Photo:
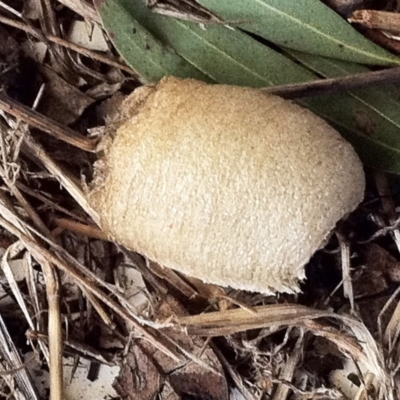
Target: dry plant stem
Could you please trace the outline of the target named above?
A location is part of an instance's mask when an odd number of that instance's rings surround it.
[[[21,371],[21,370],[26,368],[28,363],[30,360],[29,361],[24,363],[20,366],[15,368],[4,370],[0,370],[0,376],[5,377],[3,376],[10,375],[14,375],[16,372]]]
[[[0,7],[6,10],[12,14],[18,17],[18,18],[22,18],[22,14],[11,7],[3,2],[4,1],[0,1]]]
[[[132,316],[127,312],[121,313],[121,308],[113,302],[107,298],[105,300],[103,293],[94,285],[87,287],[77,280],[83,290],[89,290],[90,287],[93,294],[98,297],[117,312],[119,312],[121,316],[126,318],[127,315],[131,317],[129,320],[131,322],[135,321],[134,327],[139,328],[139,333],[143,334],[143,338],[149,341],[161,351],[165,354],[176,360],[178,356],[166,346],[158,340],[157,335],[154,335],[139,324],[136,318],[132,320]],[[217,374],[220,374],[211,367],[206,364],[199,358],[187,351],[181,346],[173,340],[167,336],[164,336],[164,340],[171,344],[174,347],[179,350],[180,353],[184,355],[189,359],[209,370]],[[72,277],[76,279],[77,275],[73,273],[74,271],[67,267]],[[43,257],[43,252],[48,252],[42,248],[41,252]],[[122,299],[120,299],[125,306],[127,306]],[[49,255],[45,257],[49,260]],[[1,216],[0,218],[0,226],[1,224]],[[84,281],[88,284],[90,282]]]
[[[73,177],[72,177],[52,160],[43,149],[31,136],[27,135],[24,140],[24,144],[27,152],[39,160],[43,165],[52,175],[58,179],[63,186],[72,196],[83,209],[93,220],[98,225],[100,220],[96,211],[91,207],[90,207],[84,194],[80,186]]]
[[[16,177],[11,177],[9,171],[7,171],[6,166],[8,161],[7,159],[5,146],[3,135],[0,135],[0,143],[2,158],[2,162],[4,170],[2,177],[8,188],[10,192],[17,200],[24,209],[28,215],[32,220],[38,229],[45,235],[51,239],[51,234],[47,227],[43,222],[35,210],[25,198],[15,184]]]
[[[56,255],[39,245],[31,238],[15,227],[15,226],[0,215],[0,225],[21,240],[27,248],[38,261],[46,260],[57,266],[57,268],[66,273],[70,276],[75,279],[78,284],[85,288],[105,303],[109,307],[130,323],[137,329],[138,333],[143,335],[143,337],[151,342],[161,351],[176,361],[180,361],[180,357],[172,350],[165,346],[157,340],[154,334],[140,324],[125,308],[120,306],[113,300],[107,297],[93,282],[88,280]]]
[[[109,241],[109,239],[97,226],[84,224],[64,218],[55,218],[54,221],[59,227],[63,228],[84,236],[105,241]]]
[[[352,16],[347,20],[352,23],[356,23],[368,28],[373,29],[379,29],[386,30],[394,32],[400,32],[400,15],[399,13],[383,11],[371,10],[358,10],[353,12]]]
[[[50,339],[49,344],[50,372],[50,400],[63,400],[63,370],[62,357],[63,353],[61,320],[60,307],[60,294],[59,281],[57,273],[50,263],[43,258],[41,264],[42,267],[46,285],[46,293],[48,302],[49,310],[48,330]]]
[[[227,300],[227,301],[240,307],[250,313],[250,314],[257,315],[257,312],[253,307],[249,306],[243,302],[226,295],[222,295],[216,294],[215,297]]]
[[[49,342],[50,376],[50,400],[63,400],[63,379],[62,356],[61,328],[60,305],[58,279],[57,275],[49,260],[43,257],[40,261],[46,283],[46,292],[49,309],[48,331],[51,338]],[[16,214],[8,200],[0,192],[0,202],[3,207],[2,215],[7,215],[6,209],[11,220],[16,219]],[[29,204],[23,198],[23,206],[28,207],[30,214],[36,214],[36,219],[40,219],[39,217]],[[26,232],[26,236],[33,242],[38,245],[37,241],[33,237],[29,232]]]
[[[50,239],[52,239],[52,234],[35,210],[25,198],[20,191],[15,185],[11,184],[8,187],[12,195],[17,199],[20,204],[24,209],[35,225],[40,232]]]
[[[223,336],[245,331],[251,329],[256,329],[275,326],[276,325],[292,325],[301,324],[304,319],[308,319],[321,318],[331,316],[335,316],[335,314],[328,312],[297,305],[278,305],[272,305],[253,307],[254,312],[250,313],[246,310],[238,308],[224,311],[212,312],[198,315],[177,317],[176,319],[177,327],[179,327],[189,334],[204,336]]]
[[[64,171],[50,158],[36,141],[31,136],[26,136],[25,144],[28,148],[31,154],[40,160],[46,168],[51,172],[53,176],[57,177],[66,189],[94,221],[98,223],[98,217],[96,212],[87,204],[85,195],[83,193],[80,187],[71,176],[70,176]],[[107,315],[107,314],[100,305],[84,287],[80,287],[83,291],[92,302],[92,304],[103,320],[105,324],[112,328],[113,324]],[[61,219],[64,223],[69,222],[68,227],[69,229],[73,224],[75,228],[77,223],[81,229],[88,226],[63,219]],[[99,238],[103,240],[107,240],[98,228],[94,227],[93,228],[92,232],[97,232]],[[87,228],[85,232],[80,231],[77,233],[89,233]]]
[[[56,36],[60,35],[59,34],[59,30],[57,25],[56,18],[54,13],[53,6],[50,0],[39,0],[38,2],[41,10],[42,15],[41,22],[46,33],[50,33]]]
[[[84,287],[80,286],[80,288],[88,301],[89,301],[92,306],[96,311],[104,323],[104,324],[110,328],[110,330],[115,330],[116,326],[112,321],[106,311],[105,311],[97,297],[96,297]]]
[[[399,338],[400,332],[400,302],[398,302],[394,311],[386,327],[383,339],[384,339],[384,343],[387,347],[390,355],[396,347],[396,341],[397,343]]]
[[[256,315],[248,313],[245,309],[235,309],[226,311],[214,312],[192,316],[175,317],[176,327],[184,331],[189,335],[208,336],[219,336],[228,335],[253,329],[281,326],[295,326],[299,328],[305,328],[310,331],[315,335],[324,337],[336,344],[341,351],[351,354],[353,358],[369,366],[372,371],[376,370],[376,365],[370,362],[356,338],[343,333],[335,328],[322,325],[314,320],[321,318],[331,318],[343,323],[351,327],[355,326],[360,330],[358,327],[360,323],[356,320],[327,311],[322,311],[298,305],[285,305],[278,304],[254,307],[257,312]]]
[[[148,260],[143,258],[138,254],[128,250],[121,246],[117,246],[119,250],[141,274],[143,277],[154,290],[158,296],[162,297],[166,297],[169,292],[167,288],[164,284],[156,275],[152,273],[148,267]]]
[[[90,139],[80,136],[73,130],[47,117],[4,95],[0,93],[0,109],[27,123],[29,125],[39,129],[58,139],[63,141],[83,150],[90,152],[95,152],[97,144],[97,140]]]
[[[213,342],[211,342],[210,345],[215,354],[227,373],[228,373],[230,377],[235,384],[240,393],[243,395],[246,400],[259,400],[259,397],[258,397],[250,391],[248,389],[244,384],[242,379],[240,376],[230,364],[226,359],[222,353],[217,345]]]
[[[117,61],[113,60],[94,51],[88,49],[82,46],[75,44],[53,35],[49,34],[44,37],[43,33],[33,27],[26,24],[22,22],[16,21],[7,17],[0,15],[0,23],[19,29],[34,36],[35,37],[40,40],[44,40],[47,39],[48,41],[64,47],[70,50],[72,50],[82,55],[113,67],[117,68],[130,74],[135,76],[139,81],[140,77],[139,74],[134,71],[129,67]]]
[[[57,37],[60,37],[60,28],[58,25],[53,7],[51,3],[54,0],[36,0],[37,5],[38,3],[39,19],[40,25],[43,32],[43,38],[46,38],[44,42],[47,46],[52,57],[57,63],[60,70],[67,74],[71,66],[67,57],[67,52],[65,48],[59,45],[51,45],[46,37],[50,35]],[[27,25],[32,27],[32,29],[36,29],[30,21],[26,20]]]
[[[59,285],[59,280],[56,272],[50,263],[43,259],[41,264],[46,283],[46,292],[49,310],[48,311],[49,318],[48,323],[48,330],[50,338],[49,343],[50,375],[50,400],[63,400],[63,373],[62,358],[61,325]],[[31,205],[26,200],[15,186],[9,185],[10,190],[16,197],[38,227],[47,237],[52,238],[51,234]]]
[[[69,8],[79,15],[88,20],[95,22],[99,24],[101,23],[101,21],[95,9],[84,0],[58,0],[58,2]]]
[[[182,294],[189,298],[193,298],[198,296],[198,292],[192,287],[181,277],[174,271],[167,268],[163,268],[158,264],[149,260],[146,268],[147,268],[158,277],[170,283],[174,287],[178,289]]]
[[[80,216],[75,214],[69,210],[65,208],[60,206],[56,203],[47,197],[43,195],[38,192],[31,189],[27,186],[20,182],[16,182],[16,186],[22,191],[30,196],[35,198],[39,200],[51,208],[60,212],[70,217],[78,220],[85,221],[85,219]]]
[[[304,342],[304,331],[300,329],[300,334],[297,340],[294,348],[289,357],[286,361],[282,371],[278,379],[287,382],[292,382],[295,370],[300,360],[302,353]],[[284,400],[288,398],[290,388],[286,383],[279,383],[273,396],[271,400]]]
[[[24,250],[26,250],[21,241],[16,241],[7,248],[6,251],[1,260],[1,266],[6,277],[14,294],[15,299],[23,313],[29,326],[31,329],[42,328],[44,324],[39,304],[36,288],[36,283],[33,275],[32,266],[30,259],[30,254]],[[7,259],[14,259],[19,256],[24,251],[23,260],[28,277],[27,281],[30,298],[33,306],[35,319],[39,321],[35,324],[33,319],[27,309],[24,298],[19,291],[17,292],[13,290],[14,281],[14,277],[12,273],[11,268],[7,268]],[[41,343],[40,342],[40,347],[46,361],[50,365],[48,348]],[[18,290],[18,288],[16,281],[15,285]],[[12,276],[8,276],[9,271]]]
[[[397,56],[400,52],[400,42],[387,36],[388,35],[382,32],[382,31],[371,29],[366,29],[363,34],[369,39],[380,46],[397,54]]]
[[[113,362],[107,359],[100,353],[94,348],[88,345],[72,339],[63,338],[64,347],[65,345],[84,355],[89,359],[93,359],[101,363],[112,366],[118,364],[115,362]],[[49,337],[46,333],[38,331],[28,331],[27,336],[30,340],[34,339],[40,341],[48,342]]]
[[[383,307],[380,312],[377,319],[377,323],[380,341],[380,343],[386,347],[390,355],[395,347],[396,342],[398,338],[400,327],[400,302],[398,302],[398,297],[400,293],[400,288],[399,286],[393,294],[392,294]],[[389,308],[393,306],[396,303],[395,309],[392,315],[383,332],[383,320]]]
[[[351,278],[351,274],[350,247],[343,236],[339,232],[335,232],[340,246],[341,254],[341,261],[343,280],[343,286],[344,296],[349,299],[350,304],[351,308],[351,312],[354,316],[354,302],[353,287]]]
[[[395,67],[378,71],[374,71],[361,73],[338,78],[331,78],[302,83],[290,84],[261,89],[260,90],[264,93],[272,94],[280,96],[286,99],[293,99],[305,97],[311,97],[321,95],[329,95],[342,92],[384,84],[392,84],[400,82],[400,67]]]
[[[367,367],[371,373],[375,374],[378,379],[382,379],[382,387],[384,391],[388,388],[385,385],[386,370],[382,367],[383,363],[381,353],[377,354],[378,350],[375,342],[367,328],[358,321],[350,319],[346,317],[342,317],[338,315],[336,319],[341,320],[349,327],[351,328],[355,336],[354,338],[343,332],[321,324],[317,320],[308,319],[304,320],[304,327],[315,335],[326,339],[336,345],[340,351],[353,359],[353,361],[360,363]]]
[[[94,285],[97,277],[82,267],[80,271],[83,275],[73,269],[66,263],[55,255],[39,245],[31,238],[30,234],[18,219],[12,218],[10,222],[0,217],[3,222],[3,226],[16,236],[24,239],[22,241],[38,261],[46,260],[52,262],[56,261],[55,265],[65,272],[70,274],[75,279],[82,289],[92,293],[128,321],[132,323],[143,337],[150,342],[162,352],[176,361],[180,361],[180,357],[176,351],[163,344],[156,331],[150,331],[146,328],[141,326],[138,318],[130,314],[128,304],[125,304],[125,299],[113,292],[117,297],[125,306],[125,308],[121,307],[112,300],[105,296],[105,294]],[[10,214],[6,203],[2,208],[0,215],[6,216]],[[47,240],[50,245],[55,246],[53,242]],[[27,246],[26,241],[29,241],[31,247]],[[178,345],[169,340],[172,345],[176,346]],[[44,236],[42,240],[46,240]],[[34,250],[31,249],[34,245]]]
[[[32,257],[30,253],[25,251],[25,248],[21,242],[15,242],[24,249],[23,262],[25,271],[26,271],[28,291],[36,321],[33,324],[33,321],[29,319],[28,322],[32,330],[33,329],[45,329],[45,324],[44,317],[41,311],[37,288],[33,268]],[[39,343],[39,346],[42,352],[47,363],[50,364],[48,347],[43,344],[44,343]]]
[[[39,400],[39,397],[35,388],[32,384],[31,379],[24,367],[16,372],[11,378],[8,374],[3,375],[1,379],[8,382],[11,389],[13,386],[12,381],[17,382],[17,389],[14,397],[14,392],[10,395],[1,397],[8,398],[12,397],[19,400],[20,399]],[[2,357],[2,361],[4,361],[12,367],[17,368],[23,365],[19,354],[10,335],[2,317],[0,315],[0,353]],[[3,373],[6,370],[0,362],[0,369]]]

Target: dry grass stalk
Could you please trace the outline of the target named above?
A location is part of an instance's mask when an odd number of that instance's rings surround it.
[[[156,342],[158,348],[174,359],[179,360],[180,358],[177,353],[155,339],[154,333],[149,331],[140,324],[145,321],[130,311],[129,303],[113,290],[113,294],[118,296],[119,300],[123,300],[125,306],[128,306],[129,308],[122,307],[103,293],[94,283],[95,281],[100,282],[99,278],[81,266],[80,272],[86,272],[83,276],[73,267],[63,260],[57,255],[51,252],[38,244],[26,234],[0,215],[0,225],[20,239],[38,261],[47,260],[56,265],[58,269],[67,273],[76,280],[77,283],[91,292],[122,317],[135,326],[139,333],[152,342]],[[0,209],[3,214],[8,211],[0,205]],[[109,286],[102,282],[103,285],[109,288]],[[80,263],[74,262],[75,266]],[[68,257],[69,261],[72,258]]]
[[[59,293],[58,279],[53,267],[46,258],[42,258],[36,257],[37,261],[41,264],[46,282],[46,289],[49,311],[48,331],[51,336],[49,351],[49,358],[51,375],[51,380],[50,384],[51,390],[51,400],[63,399],[62,383],[62,355],[61,330],[61,322],[59,300],[60,302]],[[7,207],[7,200],[0,193],[0,207],[2,210],[2,215],[7,217],[11,224],[23,228],[16,217],[13,210]],[[25,235],[34,243],[39,244],[29,232],[25,229]],[[5,271],[9,270],[5,267]],[[3,266],[7,265],[3,263]]]
[[[336,232],[337,240],[338,238],[341,254],[341,260],[343,279],[343,286],[344,296],[349,299],[350,304],[351,308],[351,313],[354,314],[354,298],[352,282],[351,277],[351,269],[350,250],[350,246],[346,242],[344,238],[340,233]]]
[[[17,400],[27,400],[25,399],[39,400],[39,397],[30,377],[26,370],[26,364],[22,363],[22,361],[4,322],[2,317],[0,315],[0,352],[3,359],[8,365],[6,369],[1,363],[0,366],[0,377],[8,382],[9,388],[14,388],[14,392],[13,394]],[[14,378],[18,386],[14,387]]]
[[[271,400],[283,400],[287,399],[290,390],[288,385],[285,382],[292,382],[295,371],[301,357],[303,349],[304,331],[300,329],[299,335],[292,352],[286,362],[279,378],[279,380],[284,382],[279,382],[274,394]]]
[[[58,0],[58,2],[69,8],[79,15],[83,17],[86,20],[98,23],[100,24],[101,22],[99,17],[96,11],[95,10],[88,2],[80,0]]]
[[[64,348],[72,349],[78,353],[85,356],[85,357],[106,365],[116,365],[116,360],[111,359],[111,357],[106,357],[102,354],[96,349],[88,345],[75,340],[63,337],[63,342]],[[33,331],[28,332],[28,338],[31,340],[38,340],[41,342],[48,342],[49,338],[48,334],[38,331],[33,330]]]
[[[97,226],[84,224],[69,219],[63,218],[57,218],[53,220],[60,228],[88,237],[105,241],[108,241],[109,239]]]
[[[89,139],[79,135],[71,129],[64,126],[54,121],[8,97],[3,94],[0,94],[0,108],[7,113],[12,115],[22,120],[28,124],[42,130],[43,131],[56,138],[86,151],[94,152],[98,143],[95,140]]]
[[[60,305],[58,277],[53,266],[45,259],[43,259],[41,265],[46,282],[46,290],[49,309],[49,313],[48,330],[51,337],[49,344],[49,356],[51,375],[51,400],[61,400],[63,397],[63,382],[61,328]],[[20,169],[12,170],[9,167],[18,155],[20,143],[16,134],[17,139],[6,140],[6,131],[3,126],[0,137],[0,146],[2,157],[2,169],[1,174],[4,181],[11,193],[16,199],[40,231],[51,240],[53,239],[51,233],[33,208],[15,185],[15,183]],[[23,230],[23,226],[18,222],[17,213],[15,209],[2,193],[0,195],[0,202],[3,209],[3,213],[13,225],[18,226]],[[26,229],[24,233],[34,241],[36,240]],[[23,130],[18,123],[13,133]],[[3,266],[8,272],[7,263],[3,263]],[[14,281],[14,293],[18,287]],[[12,273],[7,274],[11,280]],[[10,154],[15,154],[11,160]]]
[[[281,305],[280,304],[255,307],[256,314],[240,309],[208,313],[194,316],[180,317],[175,318],[176,329],[180,329],[191,335],[208,336],[220,336],[231,335],[238,332],[268,327],[280,327],[295,326],[309,330],[315,335],[324,337],[337,346],[340,351],[361,363],[374,375],[376,382],[380,382],[379,390],[385,395],[389,395],[391,391],[387,373],[384,366],[383,357],[375,341],[364,325],[355,319],[327,311],[323,311],[296,305]],[[332,326],[322,325],[314,320],[329,318],[341,323],[348,333],[344,333]]]
[[[24,143],[27,149],[26,151],[40,161],[43,165],[52,175],[58,179],[63,186],[93,220],[97,224],[99,220],[99,217],[97,213],[89,204],[77,180],[66,171],[54,162],[50,156],[45,151],[31,136],[25,136]]]
[[[105,64],[119,69],[123,71],[128,73],[136,78],[140,81],[138,74],[129,67],[94,51],[88,49],[82,46],[73,43],[51,34],[45,35],[39,30],[22,22],[16,21],[12,19],[8,18],[4,16],[0,16],[0,23],[19,29],[25,32],[30,34],[45,43],[49,42],[57,44],[82,55]]]
[[[160,337],[155,331],[151,332],[148,328],[142,327],[139,323],[147,322],[135,315],[134,311],[130,311],[130,306],[122,296],[114,290],[112,291],[118,298],[126,308],[122,308],[116,303],[110,299],[95,286],[80,275],[78,275],[73,267],[69,266],[54,254],[43,248],[35,244],[28,236],[17,230],[8,223],[4,219],[0,217],[0,224],[21,239],[34,257],[40,260],[44,258],[50,261],[63,271],[69,273],[77,282],[81,287],[87,290],[101,300],[125,319],[134,325],[137,331],[142,334],[144,338],[153,344],[160,350],[173,359],[177,361],[181,358],[179,353],[184,354],[187,358],[208,369],[215,371],[200,359],[189,352],[172,340],[168,336]],[[100,282],[99,279],[88,271],[82,265],[79,270],[86,275],[86,278]],[[48,243],[60,251],[71,261],[71,256],[64,254],[66,253],[52,243]],[[174,348],[180,350],[178,354],[175,349]],[[109,285],[104,286],[110,289]],[[79,265],[76,261],[74,265]]]

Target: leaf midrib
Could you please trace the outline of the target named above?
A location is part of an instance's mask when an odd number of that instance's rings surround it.
[[[176,23],[184,27],[184,29],[188,30],[193,34],[197,36],[198,38],[208,46],[210,47],[230,60],[235,64],[239,65],[240,67],[256,77],[267,83],[270,87],[274,83],[268,80],[264,77],[265,76],[260,75],[237,60],[225,52],[220,50],[220,49],[211,43],[203,37],[197,33],[189,27],[181,22],[177,20]],[[209,72],[203,71],[202,72],[210,76]],[[196,65],[196,68],[201,69],[200,67]],[[216,80],[216,78],[211,76],[212,79]]]
[[[383,61],[390,62],[394,63],[395,61],[390,59],[386,57],[379,56],[373,53],[361,50],[356,47],[351,46],[342,41],[336,39],[321,31],[309,24],[307,24],[302,21],[301,20],[270,5],[265,3],[263,0],[252,0],[269,9],[277,14],[288,18],[298,25],[303,27],[303,26],[312,31],[333,42],[345,48],[356,52],[357,53]]]

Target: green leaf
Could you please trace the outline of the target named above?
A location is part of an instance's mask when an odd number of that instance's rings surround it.
[[[115,1],[111,0],[105,1],[96,0],[95,3],[104,27],[117,50],[131,68],[135,71],[142,77],[143,81],[150,82],[155,82],[167,75],[173,75],[184,78],[192,77],[201,80],[209,80],[208,78],[177,54],[174,50],[153,37],[150,33],[137,22],[131,13],[127,12],[123,6],[123,2]]]
[[[322,96],[301,100],[302,104],[314,111],[337,127],[357,149],[367,164],[379,168],[398,173],[400,165],[400,103],[397,89],[391,85],[359,89],[350,91],[346,94],[331,96]],[[366,67],[360,65],[298,52],[290,51],[289,53],[299,61],[320,75],[329,78],[344,76],[369,71]]]
[[[339,126],[334,123],[330,124],[337,129],[342,135],[346,139],[351,143],[364,163],[376,169],[396,174],[400,174],[400,146],[390,146],[383,142],[372,141],[370,140],[365,140],[365,137],[361,135],[355,135],[354,132],[348,130],[342,126]]]
[[[400,173],[400,131],[398,125],[385,114],[381,114],[375,107],[349,95],[345,94],[338,95],[322,96],[312,98],[302,99],[299,103],[308,108],[329,122],[334,126],[352,143],[365,164],[378,169],[383,169],[390,172]],[[400,114],[400,103],[393,104]]]
[[[366,64],[386,65],[399,64],[400,59],[392,55],[368,40],[354,29],[342,18],[319,0],[243,0],[239,1],[223,0],[197,0],[201,5],[207,8],[229,23],[256,34],[278,45],[292,49],[314,54]]]
[[[113,0],[118,3],[144,27],[162,42],[168,45],[199,70],[214,80],[220,83],[257,87],[263,87],[292,82],[300,82],[314,79],[313,74],[300,67],[284,56],[237,30],[220,25],[207,25],[204,29],[195,23],[191,23],[157,14],[147,8],[144,0]]]
[[[203,73],[217,82],[247,86],[258,87],[297,82],[303,82],[317,79],[315,72],[324,76],[337,76],[367,70],[362,66],[291,51],[290,58],[264,45],[241,31],[218,25],[207,25],[203,28],[195,23],[191,23],[155,14],[145,7],[143,0],[113,0],[130,15],[128,19],[134,19],[164,45],[168,46]],[[301,103],[320,115],[341,131],[354,145],[366,164],[400,174],[400,120],[400,103],[392,95],[388,107],[384,100],[391,89],[375,89],[370,92],[360,91],[332,96],[321,96],[309,99],[302,99]],[[296,58],[301,64],[294,62],[291,58]]]

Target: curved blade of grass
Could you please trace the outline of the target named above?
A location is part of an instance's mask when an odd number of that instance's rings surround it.
[[[300,67],[284,56],[237,30],[218,25],[208,25],[204,28],[196,24],[156,14],[147,8],[144,0],[115,0],[143,26],[162,42],[167,44],[199,70],[217,82],[222,83],[258,87],[272,86],[287,82],[301,82],[314,79],[313,74]]]
[[[226,21],[247,31],[255,33],[272,42],[284,47],[309,53],[366,64],[387,65],[400,64],[400,58],[392,55],[380,47],[369,41],[342,18],[319,0],[245,0],[232,2],[231,0],[198,0],[199,3]]]
[[[184,78],[192,77],[197,79],[209,81],[210,80],[192,65],[179,56],[173,49],[162,43],[155,38],[134,19],[133,15],[124,9],[122,2],[110,0],[103,1],[96,0],[95,5],[101,17],[102,23],[110,38],[117,50],[131,68],[141,76],[144,82],[155,82],[167,75],[173,75]]]

